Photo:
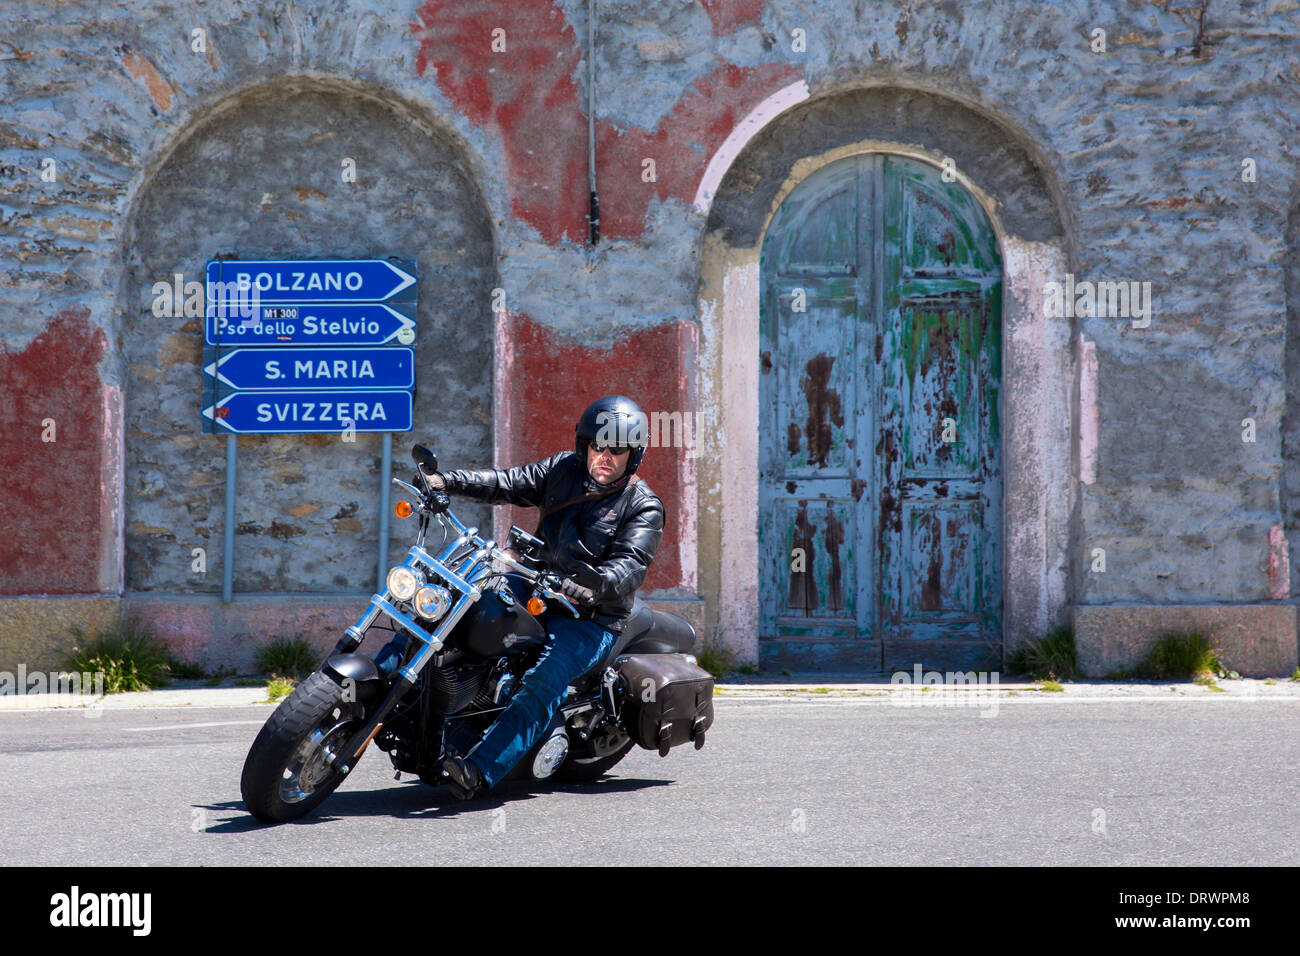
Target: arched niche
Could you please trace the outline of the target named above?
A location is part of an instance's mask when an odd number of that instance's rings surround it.
[[[142,182],[128,220],[116,332],[124,403],[124,585],[129,592],[212,592],[220,590],[226,436],[200,433],[202,318],[156,314],[155,282],[203,282],[205,261],[212,258],[350,258],[398,256],[418,262],[420,289],[416,359],[415,432],[394,435],[394,473],[406,475],[412,441],[431,440],[449,463],[491,459],[493,440],[493,331],[489,301],[496,278],[492,223],[462,144],[424,112],[381,90],[324,78],[286,78],[238,91],[198,115],[180,132]],[[239,436],[234,582],[236,592],[367,592],[375,581],[382,438],[360,433],[352,443],[330,435]],[[206,549],[207,575],[194,572],[194,548]],[[465,517],[483,526],[487,509],[464,507]],[[394,553],[406,547],[396,524],[390,545]]]

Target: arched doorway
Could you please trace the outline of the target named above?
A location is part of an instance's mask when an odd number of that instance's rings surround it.
[[[781,202],[763,239],[760,258],[759,659],[835,669],[998,669],[1002,654],[1001,259],[993,226],[976,200],[962,185],[930,163],[887,153],[863,153],[827,164],[803,181]]]

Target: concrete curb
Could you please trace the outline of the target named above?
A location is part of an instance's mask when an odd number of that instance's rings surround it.
[[[1254,700],[1300,701],[1300,684],[1287,681],[1268,686],[1260,680],[1244,680],[1215,682],[1218,689],[1193,683],[1131,684],[1078,683],[1065,685],[1058,691],[1049,691],[1035,683],[1009,683],[994,685],[965,685],[922,687],[879,683],[855,684],[753,685],[715,685],[715,699],[776,699],[810,701],[832,699],[903,698],[917,701],[968,698],[1015,700],[1147,700],[1169,698],[1198,698]]]
[[[267,702],[265,685],[259,687],[166,689],[101,696],[73,694],[40,694],[0,696],[0,712],[70,709],[97,709],[108,710],[154,708],[203,707],[237,707],[264,704],[268,710],[273,705]]]

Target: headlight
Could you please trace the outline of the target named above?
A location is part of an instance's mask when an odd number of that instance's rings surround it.
[[[417,590],[423,583],[423,579],[408,566],[395,566],[389,572],[387,578],[387,586],[391,594],[400,601],[408,601],[414,596]]]
[[[450,594],[444,587],[434,585],[420,588],[415,596],[414,607],[419,616],[428,620],[437,620],[447,613],[452,603]]]

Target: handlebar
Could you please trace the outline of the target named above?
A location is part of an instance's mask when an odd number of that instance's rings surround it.
[[[431,490],[427,493],[406,482],[394,477],[391,481],[413,495],[420,503],[420,510],[450,524],[459,536],[475,546],[480,551],[487,551],[486,557],[505,564],[536,585],[539,594],[562,605],[575,617],[580,617],[579,611],[559,589],[559,577],[554,572],[532,569],[515,560],[508,554],[495,546],[495,542],[485,540],[476,533],[476,529],[467,528],[449,509],[449,498],[445,493]],[[430,501],[438,507],[430,507]]]

